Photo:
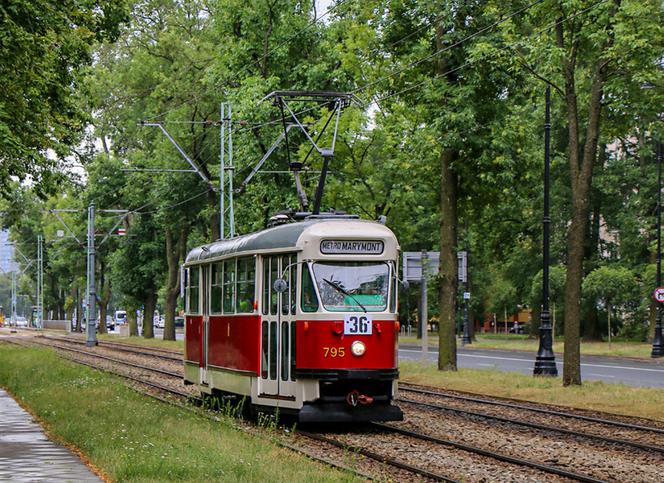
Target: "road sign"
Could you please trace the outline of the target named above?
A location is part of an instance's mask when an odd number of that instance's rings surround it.
[[[664,287],[660,287],[656,288],[653,294],[653,296],[654,300],[660,303],[664,303]]]
[[[458,278],[459,282],[465,283],[467,280],[467,253],[468,252],[464,251],[457,252],[458,268]]]
[[[468,300],[472,297],[471,296],[470,292],[464,292],[463,296],[464,300]]]
[[[126,234],[126,229],[124,228],[118,228],[117,233],[120,236],[125,236]]]
[[[422,257],[422,252],[403,252],[403,272],[402,276],[404,280],[416,282],[420,281],[422,277],[422,265],[421,261]],[[430,277],[435,276],[439,270],[439,252],[429,251],[431,252],[427,252],[427,261],[426,274]]]

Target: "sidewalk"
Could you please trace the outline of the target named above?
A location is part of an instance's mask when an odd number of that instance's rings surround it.
[[[42,429],[4,390],[0,389],[0,481],[24,482],[31,481],[42,481],[55,482],[74,481],[97,482],[101,481],[77,456],[67,449],[49,440]]]

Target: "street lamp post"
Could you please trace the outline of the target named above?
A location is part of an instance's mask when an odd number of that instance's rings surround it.
[[[658,178],[657,216],[657,267],[656,284],[658,289],[662,285],[661,270],[662,253],[661,252],[661,203],[662,181],[662,142],[657,142],[657,152],[656,156],[657,160]],[[657,306],[655,332],[653,340],[653,345],[651,355],[652,359],[664,356],[664,342],[662,336],[662,303],[656,300]]]
[[[549,207],[550,150],[550,131],[551,127],[550,118],[550,86],[546,87],[545,126],[544,195],[543,238],[543,274],[542,295],[543,301],[541,314],[540,335],[540,342],[534,368],[534,375],[543,376],[557,376],[558,374],[554,355],[552,347],[552,328],[550,320],[549,305],[549,228],[550,224]]]

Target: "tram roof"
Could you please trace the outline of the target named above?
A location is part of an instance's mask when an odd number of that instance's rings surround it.
[[[369,237],[378,236],[383,237],[387,234],[394,236],[390,229],[378,222],[358,219],[333,220],[327,219],[309,220],[282,225],[226,240],[221,240],[192,249],[186,257],[185,263],[194,263],[223,257],[230,254],[242,254],[248,252],[258,252],[282,249],[298,249],[298,241],[305,232],[314,226],[325,229],[328,224],[330,229],[338,228],[342,225],[352,224],[355,228],[360,224],[364,225]]]

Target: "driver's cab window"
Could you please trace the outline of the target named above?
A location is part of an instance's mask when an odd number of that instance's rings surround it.
[[[318,311],[319,305],[313,279],[310,271],[309,264],[305,263],[302,266],[301,300],[301,308],[303,312],[309,313]]]

